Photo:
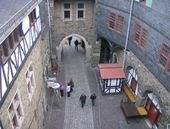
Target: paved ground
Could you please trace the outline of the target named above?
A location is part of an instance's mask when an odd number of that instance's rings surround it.
[[[131,120],[128,124],[125,119],[120,107],[120,103],[121,99],[126,99],[126,97],[123,93],[114,95],[102,95],[101,91],[98,86],[98,72],[96,68],[91,68],[89,64],[86,61],[84,55],[84,51],[81,49],[78,51],[75,50],[74,46],[65,46],[63,53],[63,63],[60,67],[60,72],[56,75],[58,82],[66,84],[72,78],[75,84],[74,90],[71,94],[71,97],[66,97],[66,95],[59,100],[56,97],[50,89],[47,89],[48,108],[48,112],[46,114],[46,118],[44,123],[44,129],[146,129],[148,128],[144,120],[145,119]],[[80,105],[79,98],[82,93],[85,93],[87,96],[87,101],[83,110]],[[92,108],[89,97],[91,93],[96,93],[97,97],[96,105]]]

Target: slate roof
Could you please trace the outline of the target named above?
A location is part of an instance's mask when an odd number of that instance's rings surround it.
[[[30,3],[28,2],[32,0],[0,0],[0,20],[1,18],[0,23],[0,30],[4,24],[6,24],[7,21],[11,19],[9,18],[11,18],[19,11],[28,3]]]
[[[33,7],[34,6],[40,2],[42,0],[0,0],[0,45],[6,38],[15,28],[22,20],[25,16],[26,15],[28,15]]]

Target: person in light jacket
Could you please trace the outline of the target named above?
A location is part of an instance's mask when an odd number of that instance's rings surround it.
[[[67,86],[67,97],[70,97],[71,87],[68,83]]]

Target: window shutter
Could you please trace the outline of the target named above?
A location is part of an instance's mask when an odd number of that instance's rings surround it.
[[[116,26],[116,30],[119,32],[122,32],[123,30],[124,21],[124,17],[120,16],[117,16]]]
[[[140,41],[141,30],[141,26],[138,24],[136,24],[134,28],[134,40],[138,45]]]
[[[113,30],[114,29],[116,29],[115,25],[116,23],[116,15],[115,14],[110,12],[108,18],[108,27]]]

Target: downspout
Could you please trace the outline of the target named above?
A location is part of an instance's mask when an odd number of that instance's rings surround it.
[[[49,39],[50,53],[50,60],[52,64],[52,46],[51,33],[51,19],[50,21],[51,18],[49,4],[49,0],[47,0],[47,7],[48,15],[49,29]]]
[[[126,36],[125,46],[124,50],[123,63],[123,69],[125,67],[126,57],[126,53],[128,42],[129,33],[130,29],[131,20],[133,7],[134,0],[131,0],[130,11],[128,23],[128,26]]]

